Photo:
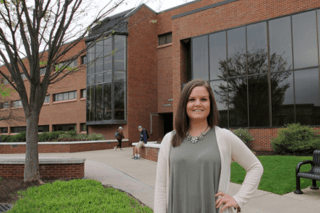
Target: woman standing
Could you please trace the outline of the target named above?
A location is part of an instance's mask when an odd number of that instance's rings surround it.
[[[208,82],[197,79],[187,83],[181,94],[175,120],[175,130],[167,134],[163,139],[159,153],[156,178],[154,204],[154,213],[177,213],[181,212],[186,213],[219,213],[217,212],[231,213],[233,209],[240,209],[249,199],[257,188],[263,173],[263,168],[260,162],[256,157],[238,137],[228,130],[222,129],[218,127],[219,117],[218,111],[211,87]],[[236,161],[247,171],[245,179],[238,193],[232,197],[226,194],[228,190],[230,181],[230,168],[232,159]]]
[[[119,147],[121,151],[123,151],[122,148],[122,139],[125,138],[123,132],[123,128],[120,126],[118,129],[118,133],[116,139],[118,140],[118,144],[115,148],[114,146],[114,150],[115,150]]]

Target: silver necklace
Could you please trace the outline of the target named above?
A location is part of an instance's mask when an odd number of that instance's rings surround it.
[[[210,129],[209,127],[208,129],[209,125],[206,130],[201,133],[201,134],[197,136],[193,136],[189,135],[189,132],[186,133],[186,135],[187,139],[191,141],[191,143],[195,144],[196,143],[204,138],[204,137],[208,132]]]

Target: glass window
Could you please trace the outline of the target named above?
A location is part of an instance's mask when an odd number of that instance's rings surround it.
[[[271,72],[275,72],[293,69],[292,62],[292,50],[291,27],[291,18],[289,17],[286,17],[277,19],[269,21],[269,25],[270,51],[270,70]]]
[[[104,82],[109,83],[107,82],[112,82],[112,72],[110,71],[108,71],[104,73]]]
[[[267,35],[266,22],[261,22],[263,23],[259,23],[247,26],[247,64],[248,74],[264,74],[268,73],[268,54],[267,39]]]
[[[219,111],[220,120],[219,125],[221,127],[228,127],[228,86],[227,81],[220,80],[218,81],[211,81],[210,84],[216,101],[217,107]]]
[[[90,74],[94,73],[95,71],[94,72],[95,68],[95,46],[91,46],[93,47],[89,48],[87,53],[88,57],[87,73]],[[87,46],[90,46],[91,43],[88,43]]]
[[[263,127],[270,126],[269,115],[269,103],[268,76],[266,75],[256,75],[248,77],[248,82],[249,104],[249,126],[252,127]]]
[[[112,59],[114,52],[113,53],[112,37],[110,37],[104,40],[104,70],[112,70]]]
[[[63,93],[63,100],[68,100],[69,98],[69,93]]]
[[[3,134],[4,133],[8,133],[8,127],[1,127],[0,129],[0,133]]]
[[[58,125],[53,125],[53,131],[65,131],[76,130],[76,124],[62,124]]]
[[[319,50],[319,58],[320,56],[320,9],[318,10],[317,11],[317,15],[318,21],[317,19],[318,25],[318,36],[319,48],[318,46]]]
[[[125,82],[125,71],[115,71],[114,81],[117,82]]]
[[[9,103],[8,102],[4,102],[0,104],[1,109],[8,109],[9,107]]]
[[[54,101],[61,101],[68,100],[77,99],[77,91],[70,91],[72,92],[68,92],[56,94],[54,96]]]
[[[116,71],[121,70],[119,71],[125,70],[125,58],[126,52],[125,54],[126,47],[125,49],[126,41],[126,36],[122,36],[118,35],[116,36],[114,36],[115,49],[114,60],[114,70]]]
[[[292,16],[293,39],[294,51],[294,67],[295,69],[307,67],[317,66],[318,64],[317,38],[316,25],[316,15],[315,11],[308,12],[297,14]]]
[[[21,76],[23,80],[28,78],[27,77],[24,73],[23,73],[21,73]]]
[[[87,76],[87,85],[94,85],[94,75],[89,75],[91,76]]]
[[[172,43],[172,33],[166,33],[168,34],[160,35],[158,36],[159,42],[159,47],[160,45],[164,45],[167,44]]]
[[[49,125],[39,125],[38,128],[38,132],[49,132]]]
[[[46,72],[46,67],[42,67],[44,68],[40,68],[40,75],[44,75]]]
[[[125,96],[125,85],[124,83],[116,82],[114,84],[114,92],[115,90],[114,99],[115,97],[114,105],[114,109],[115,113],[114,115],[114,119],[119,120],[123,120],[125,119],[124,116]]]
[[[47,95],[44,100],[44,103],[50,103],[50,95]]]
[[[22,103],[21,100],[16,100],[18,101],[13,101],[13,103],[12,107],[22,107]]]
[[[241,27],[241,28],[232,29],[227,31],[228,45],[228,77],[244,75],[246,74],[246,44],[245,31],[245,27]]]
[[[192,79],[199,79],[208,80],[209,76],[208,57],[208,36],[200,36],[202,37],[197,37],[192,39]]]
[[[282,72],[272,73],[270,78],[271,86],[272,113],[272,126],[284,126],[285,124],[294,123],[294,104],[293,71],[290,72]]]
[[[103,98],[104,102],[104,120],[110,120],[112,117],[112,113],[111,115],[112,109],[112,101],[111,94],[112,96],[111,91],[111,83],[105,83],[104,86],[104,100]]]
[[[81,63],[83,64],[87,64],[87,56],[85,55],[83,56],[81,56]]]
[[[26,132],[26,127],[10,127],[11,131],[11,133],[15,133]]]
[[[103,67],[103,45],[104,41],[102,40],[100,41],[98,41],[95,46],[96,54],[95,59],[96,65],[95,69],[97,73],[100,72],[102,72],[104,70]]]
[[[68,99],[76,99],[76,96],[75,98],[76,93],[74,92],[69,92],[69,96]]]
[[[86,98],[86,89],[82,89],[81,92],[81,98]]]
[[[103,120],[103,108],[102,91],[102,85],[96,85],[95,98],[95,108],[96,112],[95,113],[95,120],[98,121]]]
[[[296,114],[296,121],[304,125],[320,125],[319,112],[320,105],[319,80],[319,73],[318,69],[309,69],[307,70],[294,71],[295,87],[295,92]],[[312,113],[308,113],[308,111],[311,112]]]
[[[81,122],[80,127],[81,132],[83,132],[87,131],[86,127],[86,123],[82,123]]]
[[[99,74],[96,74],[96,82],[94,83],[99,84],[103,83],[103,79],[104,81],[103,77],[103,73]]]
[[[230,127],[248,127],[248,121],[247,100],[247,79],[246,77],[243,77],[239,78],[234,78],[228,79],[228,86],[229,108],[229,123]]]
[[[86,100],[87,106],[86,105],[87,113],[87,121],[94,121],[94,115],[93,117],[94,113],[93,114],[94,110],[94,104],[93,106],[94,100],[94,87],[92,86],[87,88],[87,102]]]
[[[210,54],[209,52],[210,60],[210,80],[214,80],[227,77],[226,67],[226,31],[222,32],[221,32],[209,35],[209,48]]]

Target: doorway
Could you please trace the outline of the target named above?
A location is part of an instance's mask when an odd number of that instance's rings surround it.
[[[163,120],[163,135],[164,135],[173,130],[173,113],[163,113],[162,115],[161,113]]]

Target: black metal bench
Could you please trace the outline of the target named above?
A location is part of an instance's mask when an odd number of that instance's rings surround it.
[[[310,188],[315,190],[320,188],[316,185],[316,181],[320,181],[320,150],[315,150],[313,153],[313,160],[310,160],[299,162],[296,167],[296,190],[293,192],[296,194],[303,194],[303,193],[300,188],[300,178],[303,178],[312,179],[312,184]],[[299,171],[301,166],[305,164],[311,164],[312,167],[310,171],[306,172],[301,172]]]

